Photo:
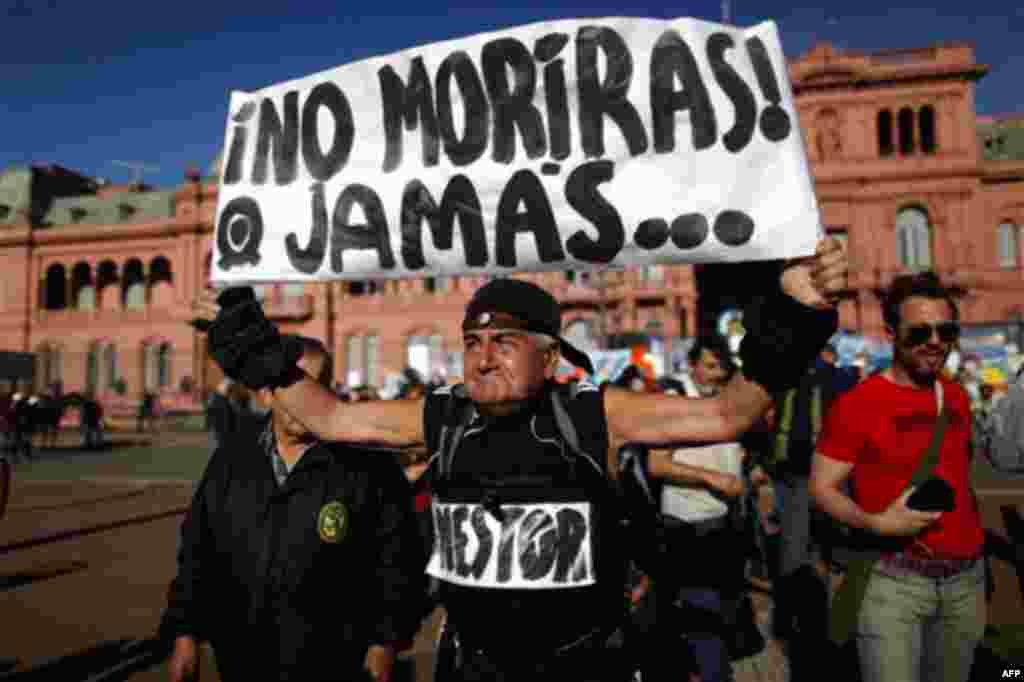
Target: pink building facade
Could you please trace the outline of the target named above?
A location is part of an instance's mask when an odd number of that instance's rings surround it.
[[[1024,118],[976,116],[973,85],[988,70],[975,62],[971,46],[954,44],[879,53],[838,52],[822,44],[789,65],[825,227],[848,245],[852,267],[851,285],[841,305],[841,327],[878,338],[884,334],[877,292],[898,273],[931,267],[963,291],[962,312],[965,323],[1001,327],[1014,342],[1024,325],[1021,229],[1024,223]],[[201,391],[221,378],[205,355],[203,337],[187,325],[191,301],[206,285],[217,196],[216,164],[207,178],[191,171],[181,185],[170,190],[105,185],[57,166],[9,169],[0,180],[0,349],[37,353],[36,390],[60,383],[65,391],[93,391],[108,401],[135,401],[147,390],[159,392],[165,405],[193,406]],[[400,281],[275,285],[261,288],[268,313],[287,330],[322,338],[335,355],[338,382],[378,385],[410,364],[427,373],[458,374],[459,324],[465,303],[485,278],[461,277]],[[723,306],[741,306],[759,288],[740,265],[652,267],[608,273],[549,273],[530,276],[564,302],[565,334],[583,346],[624,345],[641,336],[671,341],[712,327]]]

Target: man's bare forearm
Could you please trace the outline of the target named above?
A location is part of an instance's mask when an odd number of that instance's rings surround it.
[[[420,446],[423,441],[422,419],[423,401],[377,401],[345,403],[329,390],[307,376],[286,388],[274,389],[273,394],[275,403],[298,420],[313,433],[325,440],[402,448]]]
[[[770,396],[761,386],[743,378],[737,373],[720,396],[713,398],[691,398],[680,396],[649,393],[638,393],[610,387],[605,393],[605,407],[613,443],[636,443],[658,448],[674,447],[734,440],[753,425],[771,404]]]
[[[737,371],[722,391],[718,398],[723,404],[722,410],[728,425],[733,432],[734,437],[738,437],[752,428],[765,413],[772,404],[771,395],[759,384],[746,378],[741,371]]]
[[[851,527],[875,531],[874,522],[875,515],[864,511],[861,507],[848,496],[834,486],[818,484],[812,481],[810,487],[810,493],[821,509],[834,518],[845,523]]]
[[[667,451],[657,453],[651,453],[648,465],[651,477],[672,483],[686,485],[710,485],[716,471],[697,466],[673,461]]]

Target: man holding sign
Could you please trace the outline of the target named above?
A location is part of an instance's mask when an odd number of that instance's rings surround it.
[[[362,279],[487,274],[496,278],[473,294],[463,320],[465,385],[439,388],[421,400],[346,404],[305,376],[302,353],[281,338],[247,288],[199,300],[196,312],[209,326],[208,349],[227,375],[253,388],[270,388],[278,404],[322,439],[393,448],[426,448],[431,455],[424,477],[433,488],[434,553],[427,571],[439,581],[450,628],[445,641],[459,643],[438,680],[621,680],[629,675],[624,657],[609,646],[624,621],[625,562],[645,547],[626,548],[615,478],[646,485],[647,476],[686,481],[689,473],[670,462],[649,473],[641,457],[617,459],[629,441],[657,447],[735,439],[770,406],[770,394],[793,386],[838,326],[833,297],[846,286],[847,261],[838,242],[818,242],[820,222],[778,35],[770,21],[746,30],[697,20],[608,19],[546,22],[417,48],[340,67],[254,93],[232,93],[216,232],[215,281],[225,284],[283,280]],[[699,400],[553,382],[561,357],[593,374],[588,357],[561,338],[561,305],[533,283],[504,278],[516,272],[751,260],[790,260],[777,288],[748,314],[742,369],[717,398]]]
[[[498,278],[476,291],[463,321],[466,385],[438,389],[423,400],[345,403],[302,372],[301,351],[282,339],[248,289],[231,289],[220,296],[221,307],[209,295],[196,302],[197,315],[209,322],[209,352],[229,376],[254,389],[270,387],[277,402],[323,439],[396,448],[426,447],[432,456],[426,475],[434,487],[435,548],[428,571],[442,581],[442,599],[463,654],[452,679],[613,679],[621,663],[608,655],[606,643],[623,617],[621,561],[609,482],[619,474],[621,462],[608,460],[627,441],[668,448],[676,444],[728,440],[743,432],[770,406],[770,393],[792,386],[835,331],[837,318],[830,301],[846,284],[847,262],[841,246],[833,240],[822,242],[815,256],[790,265],[781,275],[781,289],[748,315],[750,329],[741,348],[743,367],[717,398],[698,400],[659,394],[641,394],[582,383],[570,393],[553,382],[560,355],[587,369],[588,357],[560,338],[560,307],[545,290],[520,280]],[[561,411],[576,428],[577,443],[568,443]],[[671,480],[671,469],[658,473]]]

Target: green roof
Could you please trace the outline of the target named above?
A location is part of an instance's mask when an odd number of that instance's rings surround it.
[[[56,226],[80,224],[111,224],[143,222],[161,218],[174,217],[175,191],[150,191],[141,193],[129,192],[119,192],[104,197],[88,196],[71,197],[56,199],[44,219],[44,226]]]
[[[1009,117],[990,123],[980,123],[977,127],[977,132],[982,155],[985,160],[1024,160],[1024,116],[1018,117]]]
[[[0,225],[17,223],[19,211],[29,212],[31,202],[31,170],[27,167],[13,167],[0,173]]]

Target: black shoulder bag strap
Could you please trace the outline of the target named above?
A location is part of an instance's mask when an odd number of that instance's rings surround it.
[[[447,480],[451,473],[452,464],[456,451],[469,424],[473,420],[474,409],[471,401],[467,399],[463,385],[459,384],[453,387],[449,401],[444,412],[442,428],[438,447],[439,463],[438,472],[440,480]]]
[[[846,574],[833,599],[830,613],[829,634],[831,641],[840,646],[845,645],[854,632],[861,607],[872,572],[882,553],[877,550],[861,550],[849,561]],[[940,382],[936,379],[935,390],[938,407],[938,414],[930,443],[910,480],[908,487],[913,487],[919,485],[929,478],[938,462],[941,444],[949,419],[949,413],[943,402],[943,392]]]
[[[550,393],[553,413],[558,430],[563,440],[576,459],[581,459],[589,463],[603,477],[604,471],[593,457],[582,449],[577,430],[558,390],[553,388]]]

